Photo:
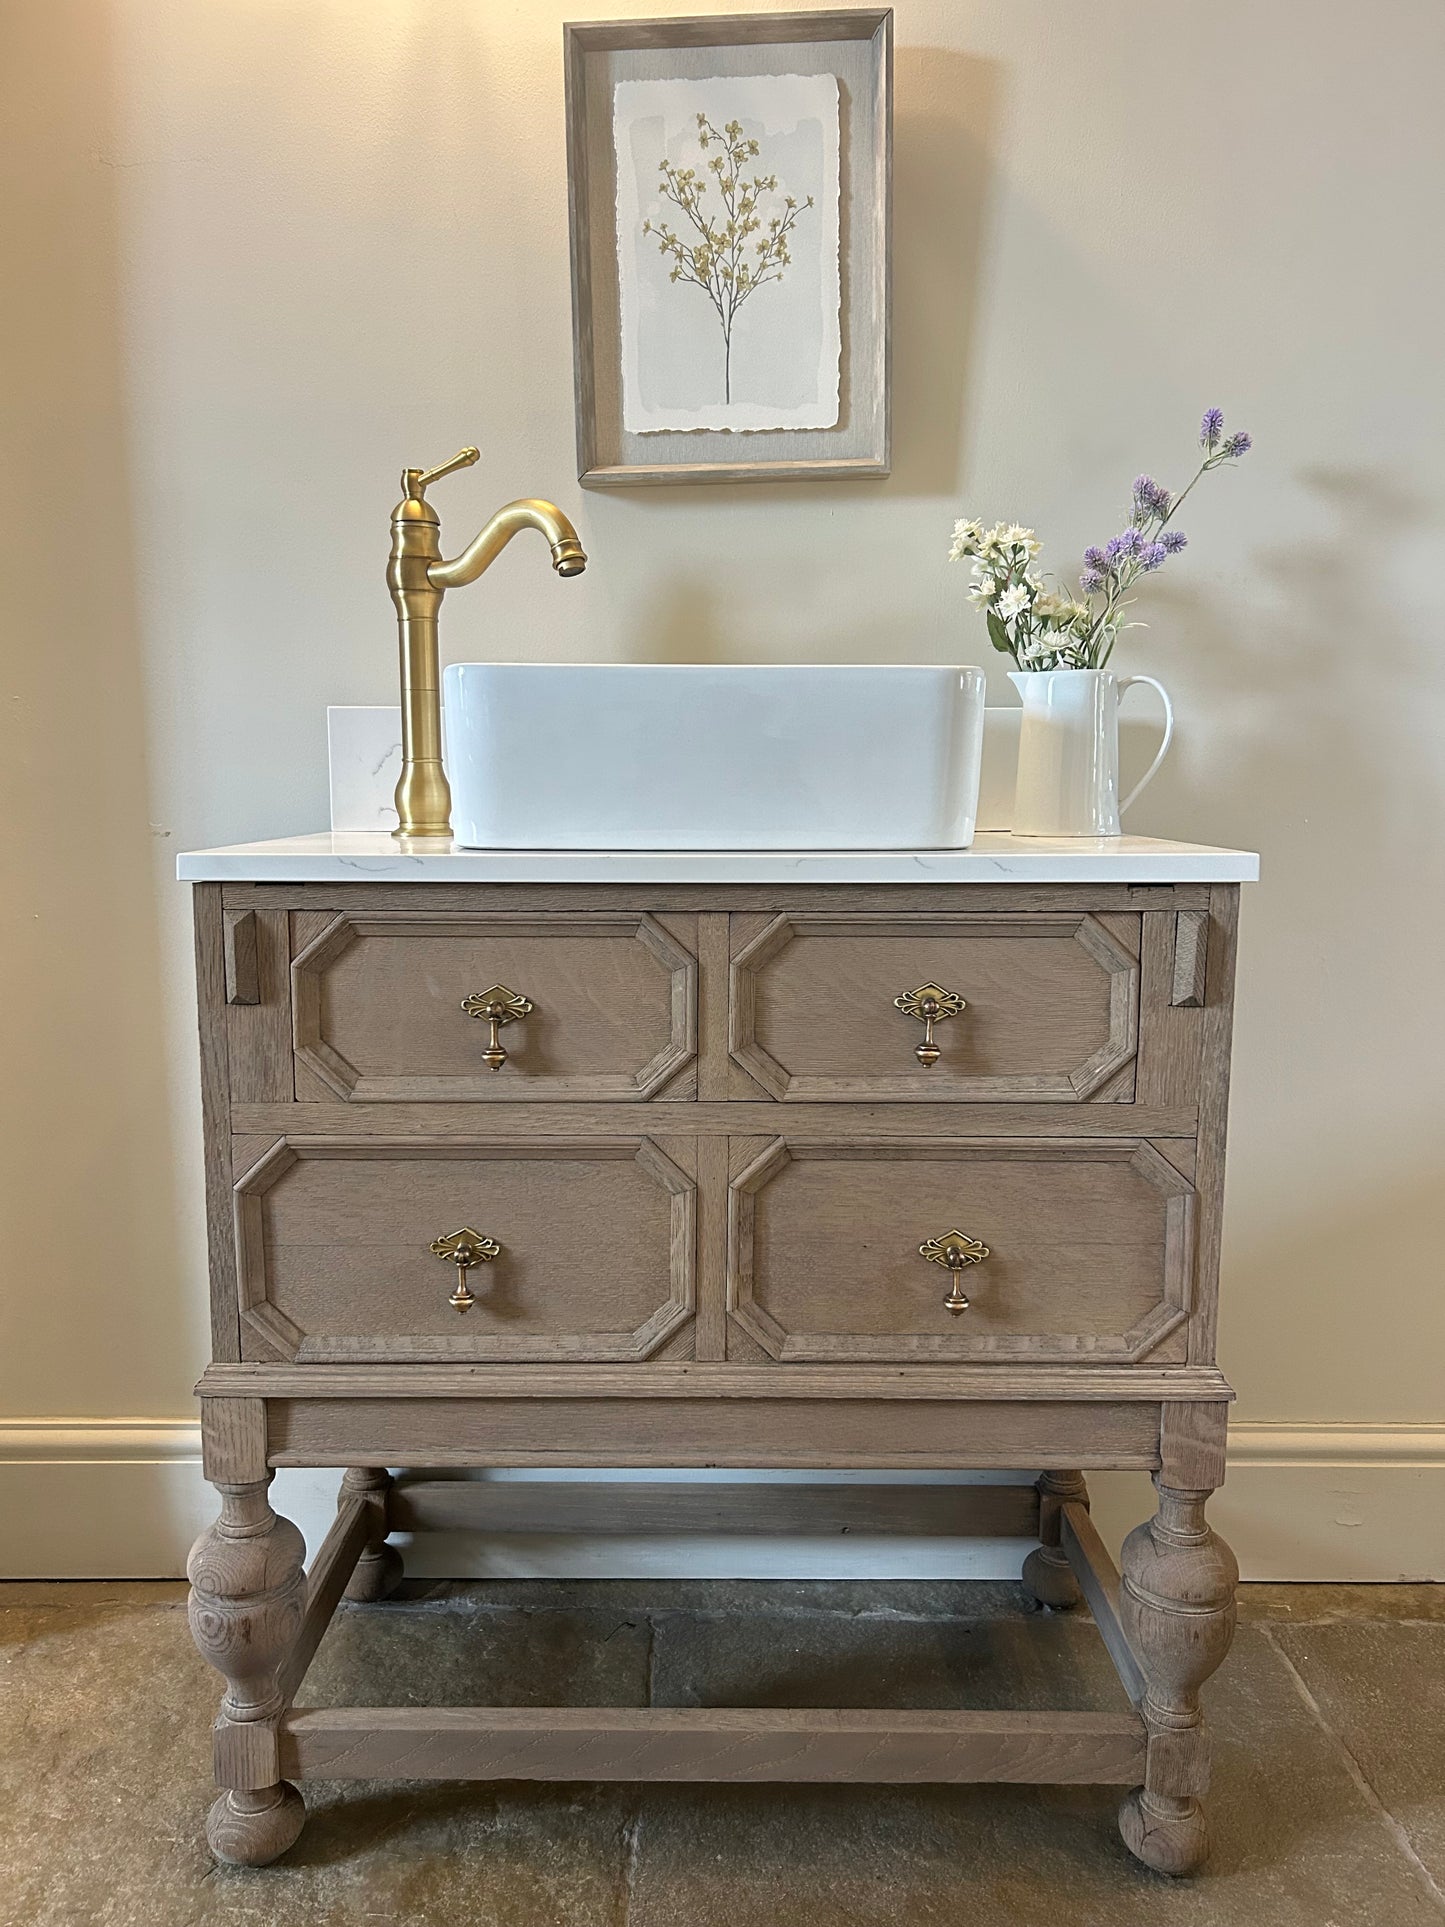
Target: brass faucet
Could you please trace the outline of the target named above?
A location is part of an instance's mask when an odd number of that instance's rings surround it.
[[[394,796],[398,815],[397,838],[450,836],[451,794],[443,768],[438,617],[444,591],[476,581],[520,529],[537,528],[548,538],[556,572],[566,578],[583,572],[587,559],[572,523],[554,504],[540,499],[518,499],[501,508],[462,553],[449,562],[441,558],[439,518],[424,493],[434,480],[479,460],[478,448],[467,447],[451,460],[432,470],[404,469],[402,476],[403,498],[392,515],[392,541],[387,580],[399,621],[403,768]]]

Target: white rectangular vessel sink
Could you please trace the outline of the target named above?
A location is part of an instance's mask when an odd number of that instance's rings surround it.
[[[965,848],[973,838],[977,809],[985,678],[978,667],[773,665],[534,665],[461,663],[447,666],[444,677],[446,751],[455,841],[466,847],[486,849],[600,849],[775,850]]]

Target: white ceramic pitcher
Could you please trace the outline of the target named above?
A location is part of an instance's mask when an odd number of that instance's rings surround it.
[[[1164,686],[1149,676],[1118,677],[1106,670],[1059,669],[1009,673],[1023,702],[1012,833],[1023,836],[1111,836],[1120,834],[1120,819],[1159,769],[1173,737],[1173,708]],[[1164,705],[1164,732],[1160,747],[1145,775],[1119,803],[1118,711],[1126,689],[1139,683],[1155,689]]]

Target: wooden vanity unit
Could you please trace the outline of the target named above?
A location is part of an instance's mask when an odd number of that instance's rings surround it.
[[[191,1554],[191,1622],[199,1649],[224,1677],[209,1841],[222,1859],[261,1865],[297,1839],[306,1778],[1099,1782],[1123,1787],[1122,1837],[1150,1867],[1181,1873],[1202,1858],[1208,1757],[1198,1691],[1230,1645],[1236,1567],[1204,1515],[1224,1472],[1228,1385],[1215,1364],[1215,1317],[1238,886],[1257,872],[1248,854],[1141,840],[1059,845],[986,836],[970,852],[786,857],[403,854],[384,837],[309,838],[182,858],[195,887],[214,1351],[201,1385],[205,1464],[223,1508]],[[528,1524],[661,1531],[698,1514],[696,1486],[568,1486],[567,1467],[1018,1469],[1018,1483],[958,1488],[960,1531],[1020,1536],[1023,1585],[1051,1609],[1087,1601],[1128,1696],[1117,1712],[294,1707],[297,1686],[340,1599],[381,1599],[401,1573],[389,1532]],[[1091,1523],[1084,1472],[1117,1466],[1154,1472],[1158,1511],[1125,1541],[1121,1577]],[[335,1526],[304,1573],[302,1535],[268,1505],[274,1467],[346,1467]],[[560,1482],[502,1487],[425,1474],[460,1467],[558,1467]],[[727,1484],[708,1486],[710,1518],[729,1518]]]

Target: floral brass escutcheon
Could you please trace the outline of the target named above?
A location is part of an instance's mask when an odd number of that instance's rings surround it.
[[[488,1048],[483,1052],[483,1061],[494,1071],[499,1071],[507,1061],[507,1051],[500,1045],[500,1027],[531,1015],[535,1007],[531,1000],[501,984],[495,984],[484,992],[471,994],[462,1001],[461,1010],[470,1017],[487,1020],[490,1028]]]
[[[955,1228],[920,1245],[919,1252],[924,1259],[946,1268],[950,1275],[950,1290],[942,1303],[955,1317],[970,1308],[970,1301],[962,1289],[961,1278],[963,1270],[990,1257],[990,1247]]]
[[[927,983],[897,997],[892,1001],[899,1011],[923,1023],[925,1028],[924,1040],[915,1048],[915,1055],[924,1069],[931,1068],[939,1060],[941,1053],[934,1040],[934,1024],[959,1014],[967,1008],[967,1001],[961,994],[947,990],[936,984]]]
[[[501,1246],[497,1241],[464,1226],[457,1231],[432,1241],[429,1248],[432,1254],[451,1262],[457,1269],[457,1283],[448,1300],[461,1313],[465,1313],[476,1301],[468,1282],[468,1271],[478,1265],[489,1263],[501,1254]]]

